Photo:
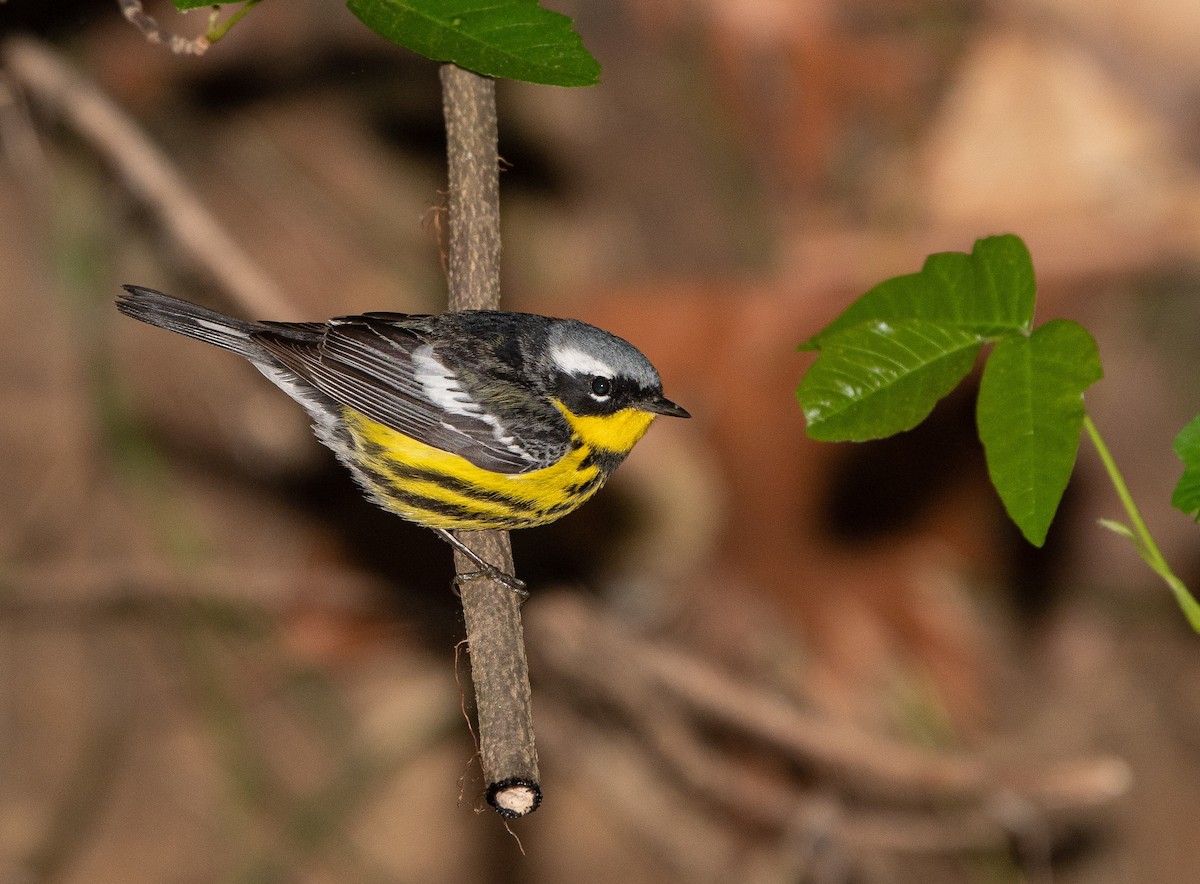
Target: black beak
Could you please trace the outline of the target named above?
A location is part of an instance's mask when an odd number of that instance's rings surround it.
[[[684,418],[690,418],[691,416],[689,412],[664,397],[664,396],[660,395],[655,398],[649,400],[642,405],[643,409],[649,412],[669,416]]]

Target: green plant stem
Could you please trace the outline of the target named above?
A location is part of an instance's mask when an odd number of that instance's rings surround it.
[[[215,43],[220,39],[261,0],[246,0],[246,2],[223,23],[218,26],[211,26],[205,36],[209,43]]]
[[[1133,542],[1144,561],[1170,588],[1194,631],[1200,634],[1200,603],[1194,598],[1185,585],[1173,572],[1151,534],[1130,493],[1124,478],[1092,419],[1086,413],[1083,420],[1083,426],[1096,449],[1130,521],[1130,526],[1121,526]]]

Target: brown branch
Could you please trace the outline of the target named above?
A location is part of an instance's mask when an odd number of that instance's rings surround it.
[[[698,883],[746,880],[826,881],[848,879],[873,857],[917,856],[930,859],[1006,849],[1026,833],[987,808],[869,809],[854,806],[827,788],[804,790],[699,744],[695,734],[685,734],[676,711],[644,703],[639,710],[666,726],[656,734],[640,727],[621,730],[589,720],[565,703],[551,701],[538,706],[542,742],[585,782],[622,838],[640,845],[671,870],[674,878]],[[1046,859],[1024,849],[1026,881],[1043,881],[1034,874]]]
[[[479,568],[456,550],[455,563],[460,582],[476,699],[481,759],[489,803],[505,817],[519,817],[536,810],[541,798],[537,757],[532,726],[531,697],[520,613],[520,599],[509,587],[481,576],[461,580]],[[500,254],[497,125],[493,81],[449,64],[441,68],[449,173],[449,309],[498,309],[500,294],[499,264]],[[458,532],[458,538],[484,560],[506,574],[515,573],[507,531],[471,532]]]
[[[744,880],[755,877],[750,870],[775,869],[769,880],[843,880],[848,874],[828,875],[829,867],[852,870],[870,856],[919,856],[933,858],[1006,849],[1014,839],[1014,831],[986,809],[973,808],[927,811],[895,808],[867,809],[851,806],[829,789],[802,790],[710,749],[697,749],[695,734],[681,738],[678,720],[663,733],[615,729],[587,719],[565,703],[550,701],[540,705],[539,722],[542,742],[585,782],[619,832],[666,864],[678,879],[694,882]],[[664,738],[671,740],[667,746],[651,745]]]
[[[1019,768],[997,766],[975,755],[930,753],[828,721],[745,679],[739,679],[682,650],[634,634],[593,605],[573,596],[542,597],[529,611],[530,648],[541,668],[573,705],[606,709],[605,722],[619,721],[639,736],[639,752],[654,756],[648,766],[671,788],[683,787],[740,820],[781,832],[821,817],[821,807],[834,798],[837,818],[831,832],[848,847],[891,852],[944,853],[1004,844],[1009,837],[1030,845],[1031,859],[1037,859],[1044,830],[1061,822],[1078,822],[1126,793],[1130,782],[1128,765],[1113,756],[1099,756]],[[710,738],[714,732],[760,747],[750,762],[720,749]],[[545,736],[559,746],[559,726],[570,712],[551,707]],[[778,765],[808,771],[803,779],[779,777]],[[813,797],[814,782],[822,797]]]
[[[244,561],[216,561],[189,569],[185,577],[167,562],[147,557],[127,556],[115,561],[102,557],[40,563],[11,562],[5,569],[6,588],[0,603],[0,612],[22,609],[33,611],[82,610],[152,606],[158,603],[190,603],[198,599],[249,604],[283,616],[296,597],[299,568]],[[367,605],[379,588],[372,578],[339,567],[319,567],[302,569],[306,601],[340,611],[375,615]]]
[[[441,68],[448,153],[450,238],[449,261],[450,310],[499,309],[500,300],[499,168],[497,123],[493,80],[448,64]]]
[[[43,44],[26,38],[14,38],[4,43],[2,55],[7,70],[15,83],[36,103],[62,119],[112,165],[134,194],[141,198],[185,254],[251,315],[284,318],[292,312],[287,298],[201,203],[183,178],[120,108]]]
[[[652,767],[659,777],[669,772],[684,788],[720,810],[723,816],[772,831],[803,836],[803,841],[834,840],[850,856],[864,851],[921,854],[946,854],[985,849],[1004,849],[1013,839],[1014,830],[1026,831],[1045,819],[1030,806],[1023,817],[1017,810],[1021,805],[989,806],[943,807],[934,815],[922,809],[891,807],[885,810],[868,810],[841,799],[833,788],[803,789],[772,771],[729,756],[703,740],[676,706],[648,700],[640,705],[641,752],[652,756]]]

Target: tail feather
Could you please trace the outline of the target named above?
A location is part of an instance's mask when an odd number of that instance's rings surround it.
[[[124,285],[126,294],[118,299],[117,308],[121,313],[149,324],[227,349],[249,360],[258,370],[306,409],[315,421],[315,428],[320,439],[344,459],[349,442],[341,423],[341,405],[278,360],[258,339],[261,334],[284,340],[291,339],[311,343],[320,336],[325,328],[324,323],[255,323],[231,317],[145,287]]]
[[[256,363],[261,363],[266,355],[261,345],[252,339],[252,333],[262,329],[258,324],[231,317],[145,287],[133,285],[124,285],[125,295],[118,299],[117,307],[120,312],[135,319],[232,351]]]

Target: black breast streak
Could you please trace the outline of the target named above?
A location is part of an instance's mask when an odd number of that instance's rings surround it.
[[[590,467],[595,467],[605,476],[612,473],[622,462],[626,455],[622,453],[591,447],[581,461],[579,469],[584,470]]]
[[[571,499],[589,495],[599,488],[607,478],[607,474],[603,471],[599,470],[588,478],[570,484],[565,490],[567,497]]]

